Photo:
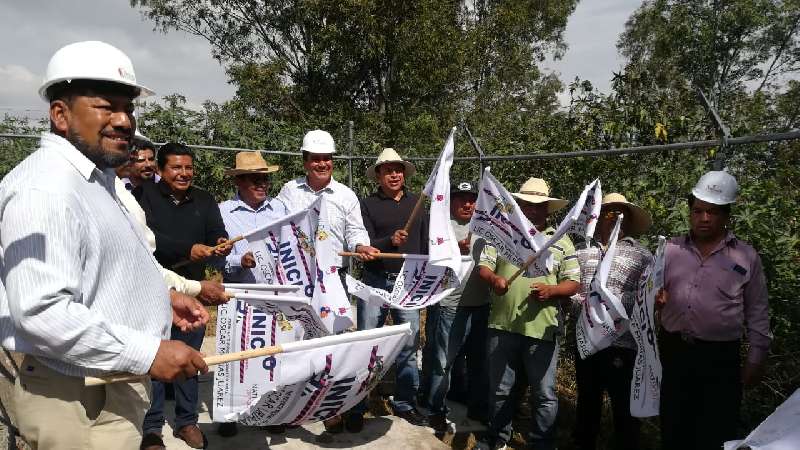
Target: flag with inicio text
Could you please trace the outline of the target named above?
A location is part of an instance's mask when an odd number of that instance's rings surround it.
[[[631,415],[635,417],[651,417],[659,414],[660,398],[660,386],[662,375],[662,368],[658,352],[654,314],[654,308],[656,295],[664,286],[664,252],[666,241],[663,236],[659,236],[658,246],[655,256],[642,275],[636,300],[630,319],[630,330],[637,344],[637,352],[631,385],[630,405]]]
[[[529,276],[534,277],[546,275],[552,267],[552,256],[544,244],[549,238],[543,233],[539,232],[524,215],[512,195],[505,188],[491,173],[487,166],[481,181],[473,215],[469,224],[469,228],[472,233],[485,239],[488,244],[496,248],[499,255],[514,265],[520,268],[531,256],[536,258],[525,273]]]
[[[245,406],[214,413],[214,420],[220,422],[236,421],[248,426],[286,425],[300,425],[324,420],[344,413],[361,401],[378,383],[391,366],[410,335],[410,328],[408,324],[348,333],[286,344],[281,354],[275,356],[277,363],[281,368],[281,385],[266,392],[254,392]]]
[[[615,339],[628,330],[629,319],[620,298],[606,286],[613,260],[616,254],[616,245],[623,216],[620,215],[611,234],[608,247],[597,268],[585,298],[581,301],[581,310],[576,326],[576,344],[580,355],[582,359],[608,347]]]
[[[435,266],[449,267],[455,272],[460,271],[460,252],[456,236],[450,224],[450,170],[453,163],[455,126],[450,133],[435,166],[424,187],[423,192],[430,199],[429,252],[429,263]]]
[[[352,307],[342,284],[335,258],[337,254],[333,244],[335,237],[331,229],[331,225],[329,221],[327,201],[324,197],[319,210],[314,243],[315,251],[315,265],[316,279],[311,303],[331,333],[337,333],[348,328],[353,325],[353,316]]]

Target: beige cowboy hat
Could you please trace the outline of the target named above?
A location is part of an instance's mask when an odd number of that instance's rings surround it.
[[[531,177],[521,186],[520,191],[512,194],[515,198],[531,203],[541,203],[548,202],[548,214],[563,208],[568,204],[567,200],[549,197],[550,188],[544,179]]]
[[[260,152],[256,151],[250,152],[240,152],[236,153],[235,168],[226,170],[224,174],[226,176],[234,176],[253,173],[259,173],[266,174],[278,171],[281,167],[277,165],[268,165],[262,156]]]
[[[400,163],[404,165],[405,169],[404,176],[408,178],[414,175],[416,170],[415,166],[411,163],[402,159],[396,151],[392,148],[384,148],[373,165],[368,168],[366,172],[367,177],[377,182],[376,168],[380,165],[386,163]]]
[[[635,235],[644,233],[652,224],[652,219],[650,214],[640,207],[628,201],[624,195],[617,193],[609,193],[602,198],[601,207],[605,207],[607,205],[625,205],[630,212],[629,226],[628,233]]]

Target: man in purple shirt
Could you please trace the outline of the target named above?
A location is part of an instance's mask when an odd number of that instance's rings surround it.
[[[659,341],[663,369],[660,406],[662,445],[664,449],[703,449],[720,448],[725,441],[736,438],[742,387],[756,384],[762,375],[771,337],[769,322],[766,282],[759,256],[750,245],[737,239],[728,227],[732,205],[739,189],[736,180],[725,171],[711,171],[702,176],[688,198],[690,210],[690,233],[673,239],[666,246],[664,290],[657,300],[663,332]],[[740,359],[741,338],[745,331],[750,345],[743,368]]]

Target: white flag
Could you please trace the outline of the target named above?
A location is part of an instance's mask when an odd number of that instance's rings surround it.
[[[581,358],[583,359],[607,347],[618,337],[627,330],[629,320],[621,301],[607,286],[607,282],[614,257],[616,253],[616,244],[623,216],[620,215],[611,234],[608,247],[597,268],[586,296],[582,302],[580,315],[576,327],[576,343]]]
[[[596,179],[586,186],[575,204],[562,221],[562,224],[570,223],[567,232],[579,235],[587,240],[594,235],[595,228],[600,214],[602,199],[601,184],[599,179]],[[559,230],[563,227],[559,224]]]
[[[499,255],[517,267],[521,267],[532,256],[537,255],[536,259],[526,272],[528,276],[535,277],[546,275],[552,267],[552,256],[547,249],[550,245],[544,245],[548,238],[545,234],[538,231],[524,215],[513,197],[496,178],[492,175],[488,166],[484,171],[480,185],[474,213],[468,227],[472,233],[485,239],[488,244],[496,248]]]
[[[450,224],[450,170],[453,164],[454,150],[454,137],[456,129],[454,126],[449,135],[437,162],[423,189],[423,193],[430,198],[431,203],[430,212],[429,237],[429,255],[430,265],[448,267],[457,273],[460,269],[460,252],[455,234]]]
[[[336,333],[346,329],[353,325],[353,317],[352,308],[338,273],[339,268],[334,259],[336,252],[333,246],[334,236],[329,222],[327,200],[323,200],[320,207],[315,237],[315,265],[316,277],[314,291],[312,299],[312,304],[331,333]]]
[[[768,417],[760,424],[743,440],[728,441],[724,443],[724,450],[748,449],[755,450],[795,450],[800,448],[800,409],[800,389],[798,389]]]
[[[376,306],[386,306],[396,309],[411,310],[424,308],[437,303],[452,293],[461,283],[465,282],[472,267],[472,258],[468,256],[460,257],[460,269],[457,273],[448,267],[434,266],[424,259],[412,258],[406,259],[396,279],[391,293],[381,289],[369,286],[347,275],[346,281],[349,291],[357,297]]]
[[[631,415],[635,417],[650,417],[659,415],[660,397],[660,386],[662,375],[662,369],[657,344],[654,314],[655,297],[659,290],[663,288],[664,280],[664,252],[666,241],[663,236],[659,236],[658,246],[655,256],[644,272],[640,281],[636,302],[631,316],[630,329],[638,348],[632,377],[630,403]]]
[[[277,363],[281,368],[281,385],[272,391],[254,393],[245,407],[214,409],[214,421],[237,421],[246,425],[260,426],[283,424],[297,425],[324,420],[341,414],[354,406],[363,399],[389,369],[410,335],[410,324],[403,324],[291,343],[283,345],[283,353],[275,356]]]

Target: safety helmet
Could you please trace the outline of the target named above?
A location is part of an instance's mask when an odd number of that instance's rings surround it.
[[[331,154],[335,153],[335,144],[331,135],[325,131],[317,129],[310,131],[304,136],[301,150],[311,153],[322,154]]]
[[[50,100],[47,96],[47,89],[54,84],[65,81],[70,82],[74,80],[94,80],[114,82],[140,89],[140,97],[154,95],[153,91],[137,83],[136,77],[131,60],[121,51],[115,47],[101,41],[83,41],[64,46],[53,55],[48,64],[43,82],[39,89],[39,96],[46,101]]]
[[[692,191],[693,196],[702,201],[718,205],[727,205],[735,202],[738,194],[738,184],[735,178],[726,171],[710,171],[701,176]]]

